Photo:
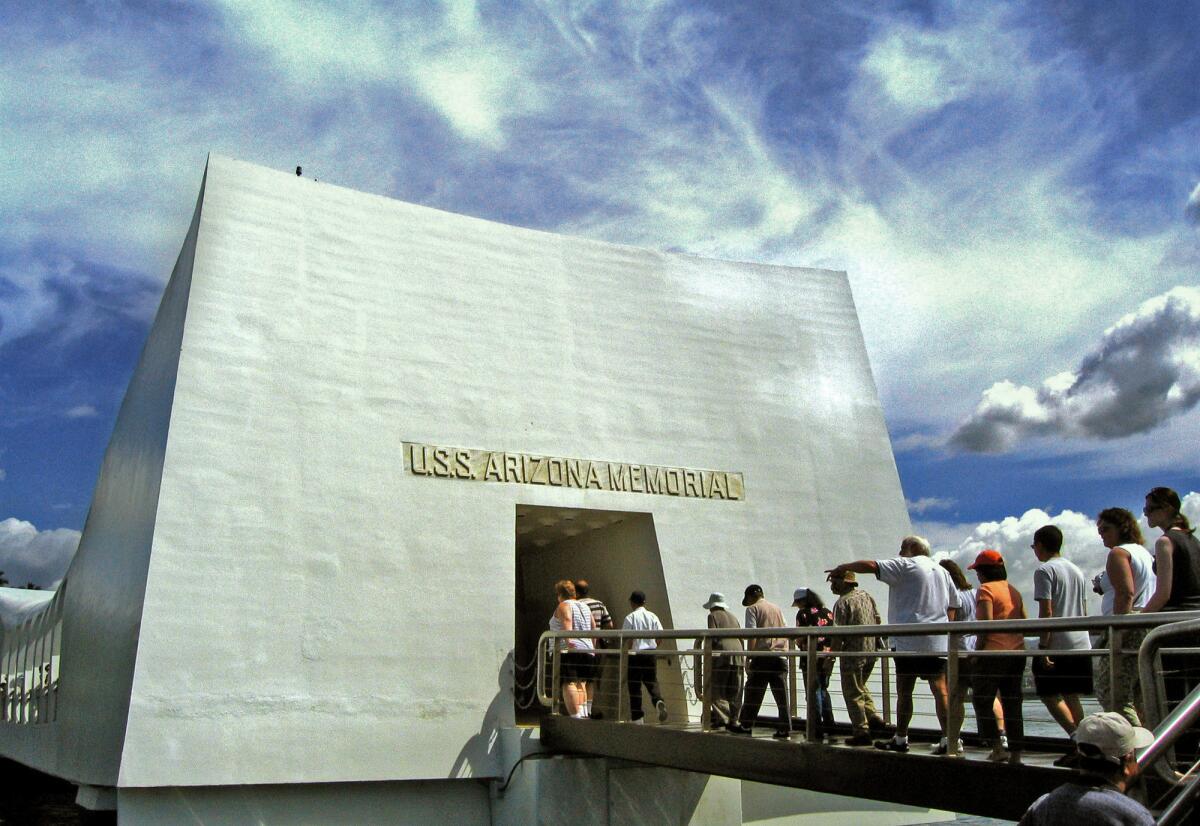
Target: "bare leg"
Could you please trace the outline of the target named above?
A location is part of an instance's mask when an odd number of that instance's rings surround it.
[[[1072,711],[1061,695],[1049,695],[1040,698],[1055,721],[1062,727],[1067,734],[1072,734],[1077,726]],[[1078,697],[1075,702],[1078,703]]]
[[[573,681],[565,684],[563,693],[565,705],[569,716],[575,717],[579,708],[579,691],[580,683]]]
[[[1072,726],[1071,731],[1073,731],[1085,715],[1081,703],[1079,694],[1068,694],[1063,696],[1063,701],[1069,710],[1072,717]]]
[[[995,715],[999,733],[1003,735],[1006,731],[1002,705],[998,695],[993,698],[993,711]]]
[[[946,676],[943,674],[928,680],[929,686],[934,699],[936,715],[943,735],[945,736],[948,710],[947,707],[947,685]]]

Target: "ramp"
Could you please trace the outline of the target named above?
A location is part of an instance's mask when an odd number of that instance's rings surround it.
[[[903,755],[878,750],[822,745],[734,735],[552,716],[543,721],[541,735],[543,744],[555,751],[601,756],[751,781],[1005,819],[1017,820],[1037,797],[1059,786],[1071,776],[1071,771],[1031,763],[1018,766],[992,764],[982,760],[938,757],[912,752]]]

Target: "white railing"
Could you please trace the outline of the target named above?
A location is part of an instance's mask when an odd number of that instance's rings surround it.
[[[19,724],[44,724],[56,720],[62,624],[61,589],[42,610],[33,614],[14,627],[0,628],[0,723]]]
[[[810,740],[818,733],[817,694],[820,661],[830,658],[879,657],[883,666],[870,686],[880,699],[882,716],[891,723],[892,691],[889,678],[891,660],[928,654],[885,651],[864,652],[818,651],[807,642],[816,637],[845,637],[958,636],[967,634],[1016,632],[1033,637],[1049,631],[1086,630],[1093,633],[1107,632],[1107,646],[1083,650],[1037,650],[1035,644],[1022,651],[960,651],[952,648],[946,653],[948,685],[954,690],[962,657],[1014,657],[1080,655],[1109,658],[1110,696],[1118,696],[1119,658],[1138,656],[1138,650],[1122,647],[1122,632],[1200,618],[1200,611],[1091,617],[868,626],[749,629],[677,629],[648,633],[619,630],[586,632],[586,636],[609,646],[595,651],[601,665],[616,659],[616,687],[605,698],[611,707],[615,698],[615,720],[626,721],[629,642],[636,639],[660,639],[660,648],[647,652],[667,662],[668,668],[657,670],[665,688],[684,695],[690,715],[698,709],[701,730],[709,730],[712,706],[713,641],[724,638],[752,639],[785,638],[789,646],[786,652],[744,651],[736,657],[784,656],[788,664],[788,700],[792,717],[797,717],[798,670],[807,675],[805,729]],[[563,702],[559,640],[583,636],[577,631],[547,631],[540,638],[537,650],[537,699],[554,714],[561,713]],[[951,750],[956,748],[963,716],[951,714],[947,734]],[[1143,681],[1142,692],[1161,696],[1161,668],[1152,682]],[[1145,703],[1151,713],[1148,726],[1160,723],[1162,703]],[[1200,647],[1166,650],[1196,652],[1200,666]],[[679,648],[678,640],[688,640],[688,646]],[[729,656],[728,652],[717,650],[715,656]]]

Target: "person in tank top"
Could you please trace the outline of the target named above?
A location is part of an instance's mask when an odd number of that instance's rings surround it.
[[[1155,544],[1154,567],[1157,578],[1156,590],[1142,612],[1200,610],[1200,542],[1196,538],[1188,520],[1181,510],[1181,502],[1177,493],[1170,488],[1158,487],[1150,491],[1146,496],[1144,512],[1150,526],[1164,531]]]
[[[1095,578],[1095,588],[1102,596],[1101,614],[1106,615],[1122,615],[1142,610],[1153,594],[1156,584],[1152,558],[1145,548],[1142,533],[1133,514],[1124,508],[1108,508],[1100,513],[1097,519],[1097,532],[1108,550],[1104,571]],[[1134,726],[1140,726],[1142,714],[1139,709],[1141,695],[1136,654],[1120,656],[1117,661],[1117,673],[1112,675],[1110,657],[1100,656],[1094,659],[1096,696],[1104,710],[1120,713]],[[1121,634],[1119,643],[1122,650],[1136,652],[1149,629],[1143,628],[1126,628]],[[1107,630],[1099,638],[1095,647],[1106,651],[1111,643]]]
[[[1156,487],[1146,494],[1144,512],[1150,527],[1164,531],[1156,541],[1154,555],[1157,580],[1155,591],[1142,613],[1187,611],[1200,609],[1200,545],[1186,516],[1182,513],[1180,497],[1176,491],[1166,487]],[[1169,708],[1178,705],[1197,684],[1194,674],[1198,667],[1197,658],[1187,654],[1165,655],[1161,657],[1164,674],[1163,682]],[[1176,745],[1176,758],[1181,761],[1192,760],[1200,753],[1200,734],[1194,729],[1179,738]]]
[[[586,692],[585,683],[592,678],[594,655],[594,644],[592,638],[582,637],[559,640],[561,678],[563,682],[563,698],[569,715],[573,717],[586,717]],[[549,623],[550,630],[559,631],[592,631],[591,611],[585,604],[577,600],[574,583],[569,580],[563,580],[556,583],[555,588],[558,603]]]

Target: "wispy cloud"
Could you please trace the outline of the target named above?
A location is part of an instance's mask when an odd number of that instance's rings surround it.
[[[951,498],[937,497],[923,497],[916,500],[906,500],[906,505],[910,513],[920,515],[924,514],[931,511],[939,511],[946,510],[952,507],[956,504],[956,500]]]
[[[98,412],[94,406],[87,404],[73,406],[63,414],[68,418],[72,419],[85,418],[89,418],[97,416]]]
[[[187,226],[205,153],[210,150],[360,189],[508,223],[667,250],[848,271],[889,424],[915,456],[968,415],[983,388],[1006,375],[1021,402],[1049,364],[1072,365],[1095,338],[1094,319],[1194,280],[1200,253],[1192,226],[1197,215],[1193,39],[1176,12],[1140,8],[1132,24],[1108,3],[1073,11],[1036,4],[937,4],[929,7],[789,4],[448,2],[395,5],[214,0],[195,4],[29,4],[0,11],[0,179],[0,346],[68,368],[28,403],[20,386],[0,387],[0,401],[28,423],[91,398],[100,412],[114,408],[126,373],[110,368],[108,392],[91,385],[94,363],[63,358],[90,331],[123,329],[141,334]]]
[[[1184,213],[1188,221],[1196,225],[1200,225],[1200,183],[1198,183],[1192,191],[1185,205]]]
[[[491,149],[501,149],[507,141],[505,119],[537,113],[541,99],[530,61],[538,49],[521,48],[483,27],[477,6],[469,0],[452,0],[406,16],[392,14],[367,6],[351,7],[329,3],[308,3],[274,0],[255,4],[220,3],[248,48],[262,49],[279,65],[279,82],[315,90],[379,88],[409,88],[447,120],[461,138]]]
[[[1072,438],[1114,439],[1152,430],[1174,417],[1191,410],[1200,399],[1200,288],[1180,287],[1147,301],[1104,331],[1100,344],[1085,357],[1077,369],[1047,377],[1037,389],[1001,380],[985,391],[974,413],[957,428],[950,441],[951,446],[975,452],[1002,452],[1031,437],[1051,435]]]

